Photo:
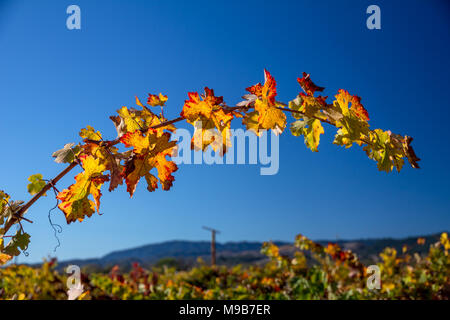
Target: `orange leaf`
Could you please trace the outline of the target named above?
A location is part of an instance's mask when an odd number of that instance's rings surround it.
[[[219,151],[222,155],[226,152],[227,148],[231,146],[230,135],[231,120],[236,116],[241,116],[236,112],[226,112],[221,105],[223,102],[223,97],[216,97],[213,90],[205,87],[205,94],[200,96],[197,92],[188,92],[189,100],[186,100],[181,114],[190,124],[194,125],[195,130],[191,145],[194,150],[205,150],[210,144],[214,151]]]
[[[163,190],[169,190],[174,180],[172,173],[178,169],[175,163],[165,158],[172,155],[176,146],[176,141],[170,141],[170,133],[166,132],[162,133],[154,129],[150,129],[144,134],[138,130],[134,132],[130,132],[124,135],[120,138],[121,142],[127,147],[133,147],[133,154],[126,162],[122,174],[125,178],[127,186],[127,190],[132,198],[137,185],[141,177],[145,177],[149,191],[153,191],[158,187],[157,178],[149,172],[155,167],[158,172],[158,178]]]

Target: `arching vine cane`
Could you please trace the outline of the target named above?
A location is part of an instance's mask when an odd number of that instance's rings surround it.
[[[303,136],[307,147],[317,153],[321,134],[325,133],[322,124],[326,123],[337,128],[334,144],[349,148],[355,143],[363,148],[368,157],[376,161],[379,170],[389,172],[395,167],[400,172],[406,158],[413,168],[419,168],[418,159],[410,145],[413,138],[378,129],[370,130],[368,113],[361,103],[360,98],[344,90],[339,90],[332,104],[328,104],[324,96],[315,96],[315,92],[322,92],[324,88],[315,85],[306,72],[298,81],[303,91],[287,105],[276,100],[276,81],[266,69],[264,86],[259,83],[246,89],[250,93],[243,96],[245,100],[234,106],[228,106],[221,97],[215,97],[213,89],[205,88],[204,94],[190,92],[179,117],[172,120],[165,119],[162,110],[168,96],[148,94],[147,108],[136,96],[136,103],[142,110],[124,107],[117,111],[119,115],[110,117],[116,127],[118,135],[115,140],[104,140],[102,134],[90,126],[80,131],[83,144],[67,144],[53,155],[57,163],[68,163],[67,167],[53,179],[46,183],[40,174],[30,176],[28,190],[34,197],[27,202],[12,201],[9,195],[0,190],[0,266],[27,248],[30,236],[23,230],[22,221],[32,222],[23,216],[29,208],[50,189],[56,190],[57,182],[79,164],[84,171],[75,176],[75,183],[65,190],[57,192],[58,206],[65,216],[68,224],[75,221],[81,221],[99,211],[102,185],[109,181],[109,192],[125,182],[128,193],[132,196],[140,179],[145,178],[148,191],[154,191],[160,185],[163,190],[169,190],[174,180],[173,174],[178,166],[170,159],[177,146],[177,141],[171,141],[171,136],[175,131],[175,123],[185,120],[196,128],[191,143],[191,149],[205,151],[208,146],[223,156],[231,144],[230,134],[231,120],[241,118],[244,126],[258,135],[269,129],[278,134],[284,132],[287,122],[286,112],[290,112],[295,120],[289,128],[293,136]],[[12,226],[18,224],[18,231],[12,235],[8,234]],[[149,107],[162,107],[159,117]],[[124,145],[126,151],[119,152],[118,144]]]

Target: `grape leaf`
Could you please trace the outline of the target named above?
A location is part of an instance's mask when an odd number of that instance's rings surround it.
[[[12,259],[12,256],[2,253],[0,253],[0,266],[6,264],[8,261]]]
[[[110,171],[110,182],[109,191],[113,191],[116,188],[123,183],[123,179],[122,175],[123,167],[120,163],[121,158],[125,155],[118,153],[118,149],[114,146],[109,146],[103,143],[99,144],[87,142],[83,147],[83,155],[91,155],[95,157],[93,158],[99,159],[101,164],[105,166],[105,169]]]
[[[127,190],[132,198],[137,185],[141,177],[145,177],[148,185],[147,189],[152,192],[158,187],[157,178],[149,172],[154,168],[158,171],[158,178],[163,190],[169,190],[174,180],[172,173],[178,169],[175,163],[165,158],[172,155],[176,146],[176,141],[170,141],[170,133],[166,132],[162,133],[154,129],[150,129],[144,134],[139,130],[132,133],[128,133],[120,138],[121,142],[127,147],[133,147],[133,155],[125,162],[125,166],[123,172],[127,186]]]
[[[119,138],[128,132],[133,132],[137,130],[141,130],[145,131],[149,127],[161,124],[163,122],[167,120],[163,117],[159,117],[152,112],[148,108],[144,107],[143,110],[137,110],[133,108],[128,108],[124,106],[121,109],[117,110],[119,116],[111,116],[110,119],[114,122]],[[171,132],[175,131],[175,127],[172,125],[168,125],[159,129],[160,132],[166,130]]]
[[[100,132],[95,130],[93,127],[88,125],[86,128],[87,129],[81,129],[80,133],[78,134],[84,139],[98,141],[102,140],[102,136]]]
[[[143,128],[144,124],[141,118],[140,117],[140,111],[137,110],[133,108],[128,109],[127,107],[123,106],[121,109],[117,110],[117,112],[124,123],[126,128],[126,132],[133,132],[135,131]]]
[[[418,162],[421,159],[417,157],[414,150],[411,145],[412,140],[413,142],[413,137],[406,136],[403,138],[399,140],[403,143],[402,144],[404,152],[408,159],[408,160],[413,168],[420,168]]]
[[[244,99],[244,100],[236,104],[236,106],[241,107],[247,107],[254,106],[254,105],[255,102],[258,98],[259,97],[253,94],[247,94],[241,97]],[[248,87],[247,89],[249,89]]]
[[[363,142],[370,132],[368,123],[357,118],[348,113],[345,115],[337,122],[337,126],[340,127],[335,137],[334,143],[338,145],[342,145],[347,147],[347,148],[351,147],[353,143],[358,143],[356,144],[361,145],[365,142]]]
[[[109,180],[108,176],[103,175],[103,173],[106,169],[105,165],[101,163],[100,159],[91,156],[80,157],[84,171],[75,176],[76,183],[72,185],[68,188],[58,193],[57,198],[62,201],[58,206],[64,213],[68,224],[77,220],[81,222],[86,216],[90,217],[95,212],[95,208],[99,212],[101,194],[100,189],[103,183]],[[94,202],[88,198],[91,194],[94,200]]]
[[[252,94],[258,97],[254,103],[255,110],[257,114],[257,118],[254,113],[250,113],[245,116],[243,122],[247,129],[252,131],[259,135],[261,134],[262,130],[272,129],[275,134],[280,134],[286,128],[286,116],[283,111],[277,108],[278,104],[275,100],[277,94],[276,89],[276,81],[267,70],[264,70],[265,76],[265,82],[264,87],[259,83],[245,90],[249,91]],[[257,124],[254,123],[256,119]]]
[[[137,96],[135,96],[136,102],[136,104],[142,107],[144,107],[144,106]]]
[[[166,101],[169,100],[167,99],[169,98],[161,93],[158,95],[149,94],[148,101],[147,100],[148,105],[155,107],[156,106],[164,106]]]
[[[355,95],[350,95],[348,91],[340,89],[335,97],[336,97],[335,106],[336,102],[341,111],[344,116],[348,116],[350,112],[358,118],[364,121],[369,121],[369,116],[367,111],[361,103],[361,98]],[[351,107],[348,105],[351,104]]]
[[[320,134],[324,134],[324,130],[319,119],[313,119],[305,118],[305,120],[298,120],[291,124],[291,131],[294,136],[304,135],[304,137],[306,146],[314,152],[318,152],[318,146],[320,142]]]
[[[305,92],[308,96],[313,96],[316,90],[321,92],[325,89],[324,87],[320,87],[314,84],[310,78],[310,74],[308,74],[305,72],[303,72],[303,76],[302,78],[298,78],[297,80],[301,87]]]
[[[27,189],[30,194],[30,195],[34,195],[38,193],[45,187],[46,183],[43,179],[43,178],[42,174],[33,174],[35,175],[31,175],[28,179],[30,182],[30,184],[28,184]],[[42,195],[45,196],[46,196],[46,194]]]
[[[391,131],[384,131],[380,129],[375,129],[369,133],[368,138],[368,144],[362,149],[367,152],[368,157],[376,161],[380,171],[384,171],[388,172],[392,171],[394,165],[399,172],[403,166],[404,162],[403,157],[405,156],[402,148],[396,148],[395,144],[391,138]]]
[[[327,97],[318,96],[320,97],[307,96],[301,93],[293,100],[289,102],[288,107],[293,110],[301,112],[302,113],[293,113],[294,118],[299,119],[303,118],[305,116],[309,118],[316,118],[325,119],[328,117],[321,111],[328,107],[326,101]]]
[[[13,256],[3,253],[4,251],[3,238],[0,238],[0,266],[5,264],[10,260],[14,257]]]
[[[12,256],[17,256],[20,254],[20,250],[25,251],[28,247],[28,245],[30,241],[30,235],[26,233],[23,232],[22,229],[19,229],[2,251],[6,254]]]
[[[53,153],[52,155],[55,159],[54,161],[57,163],[72,163],[79,152],[80,152],[81,148],[79,145],[75,146],[74,147],[74,143],[70,143],[64,145],[63,149],[58,150]]]
[[[197,92],[188,92],[189,100],[186,100],[180,115],[185,118],[187,122],[193,125],[195,129],[194,135],[191,142],[192,149],[197,150],[205,150],[210,144],[214,151],[219,151],[222,156],[231,145],[231,133],[230,129],[231,125],[231,120],[236,116],[241,116],[235,111],[225,112],[221,105],[223,102],[223,97],[216,97],[213,90],[205,87],[205,94],[200,96]]]
[[[7,221],[11,219],[14,213],[16,213],[20,208],[24,202],[22,201],[11,201],[8,195],[7,197],[3,199],[3,209],[0,213],[0,225],[4,223],[4,221]],[[0,227],[0,231],[2,230]]]
[[[332,108],[336,112],[342,115],[336,121],[336,125],[339,129],[336,135],[334,142],[336,144],[346,146],[347,148],[351,147],[353,143],[357,143],[358,145],[362,145],[370,133],[368,121],[369,117],[367,112],[361,104],[359,96],[352,96],[345,90],[340,89],[335,97],[336,99],[333,103]]]

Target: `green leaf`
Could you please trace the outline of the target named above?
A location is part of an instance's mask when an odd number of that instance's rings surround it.
[[[293,122],[291,125],[291,132],[294,136],[298,136],[303,135],[303,131],[307,125],[308,124],[307,120],[300,120]]]
[[[30,182],[27,187],[28,192],[32,195],[34,195],[38,193],[43,189],[46,184],[46,183],[43,179],[43,178],[42,174],[35,174],[31,176],[28,179]]]
[[[327,108],[327,105],[324,97],[303,96],[298,96],[289,102],[288,106],[291,110],[302,112],[300,113],[296,112],[292,112],[292,116],[296,119],[300,119],[304,117],[320,119],[326,119],[327,117],[323,110]]]
[[[405,156],[402,148],[397,148],[394,144],[391,138],[391,133],[388,131],[384,131],[380,129],[375,129],[369,133],[370,144],[366,145],[363,149],[369,157],[377,162],[378,168],[380,171],[384,171],[388,173],[393,170],[394,166],[395,166],[399,172],[403,168],[404,161],[403,157]]]
[[[293,110],[297,111],[301,111],[300,110],[302,107],[303,100],[302,100],[301,96],[297,96],[297,97],[289,102],[288,107]],[[300,114],[299,113],[293,112],[292,115],[295,119],[300,119],[304,116]]]
[[[318,146],[320,142],[320,135],[324,133],[324,130],[321,124],[321,121],[317,119],[309,119],[305,117],[305,120],[298,120],[291,124],[291,132],[294,136],[298,136],[303,135],[304,137],[306,146],[314,152],[318,152]]]
[[[355,117],[351,114],[343,116],[338,122],[336,126],[340,127],[335,137],[334,144],[346,146],[347,148],[351,147],[355,143],[361,144],[361,138],[367,136],[369,133],[369,126],[367,122],[359,119]]]
[[[25,251],[28,247],[28,245],[30,241],[30,235],[26,233],[24,233],[20,228],[5,248],[4,247],[3,253],[13,256],[17,256],[20,254],[20,250]]]

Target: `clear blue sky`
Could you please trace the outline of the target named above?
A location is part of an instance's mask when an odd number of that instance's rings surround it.
[[[180,166],[172,191],[149,193],[141,182],[131,201],[123,186],[113,193],[103,192],[101,215],[67,226],[61,211],[53,212],[54,221],[63,225],[62,244],[55,255],[60,259],[94,257],[119,249],[173,239],[208,240],[210,235],[200,227],[206,224],[220,229],[219,241],[256,240],[292,240],[299,232],[314,239],[323,238],[399,237],[437,232],[450,228],[449,146],[449,41],[450,7],[448,1],[95,1],[4,1],[0,7],[0,126],[2,133],[0,165],[0,189],[4,189],[15,199],[29,199],[26,192],[27,176],[38,172],[50,179],[65,167],[52,162],[51,153],[68,142],[79,142],[78,130],[90,124],[111,138],[116,136],[110,117],[122,105],[133,106],[135,94],[145,99],[147,93],[165,92],[169,97],[167,115],[172,118],[178,116],[188,91],[200,91],[206,85],[211,87],[230,104],[238,102],[246,87],[263,80],[263,68],[267,68],[278,81],[279,101],[289,101],[300,91],[296,78],[304,71],[310,73],[316,84],[326,86],[326,95],[333,96],[340,87],[360,96],[371,117],[371,126],[413,136],[422,169],[415,170],[407,166],[401,173],[383,174],[358,146],[347,150],[332,144],[335,130],[327,125],[318,153],[312,153],[304,145],[303,140],[284,133],[280,141],[280,172],[273,176],[259,176],[259,166]],[[24,225],[32,240],[27,258],[21,256],[20,261],[37,261],[53,252],[56,241],[47,219],[47,212],[56,201],[48,196],[34,205],[26,216],[35,223]],[[80,5],[82,15],[82,30],[69,31],[66,27],[66,7],[71,4]],[[380,5],[382,29],[373,31],[366,29],[366,7],[371,4]],[[68,176],[58,186],[60,190],[72,183],[74,176]]]

